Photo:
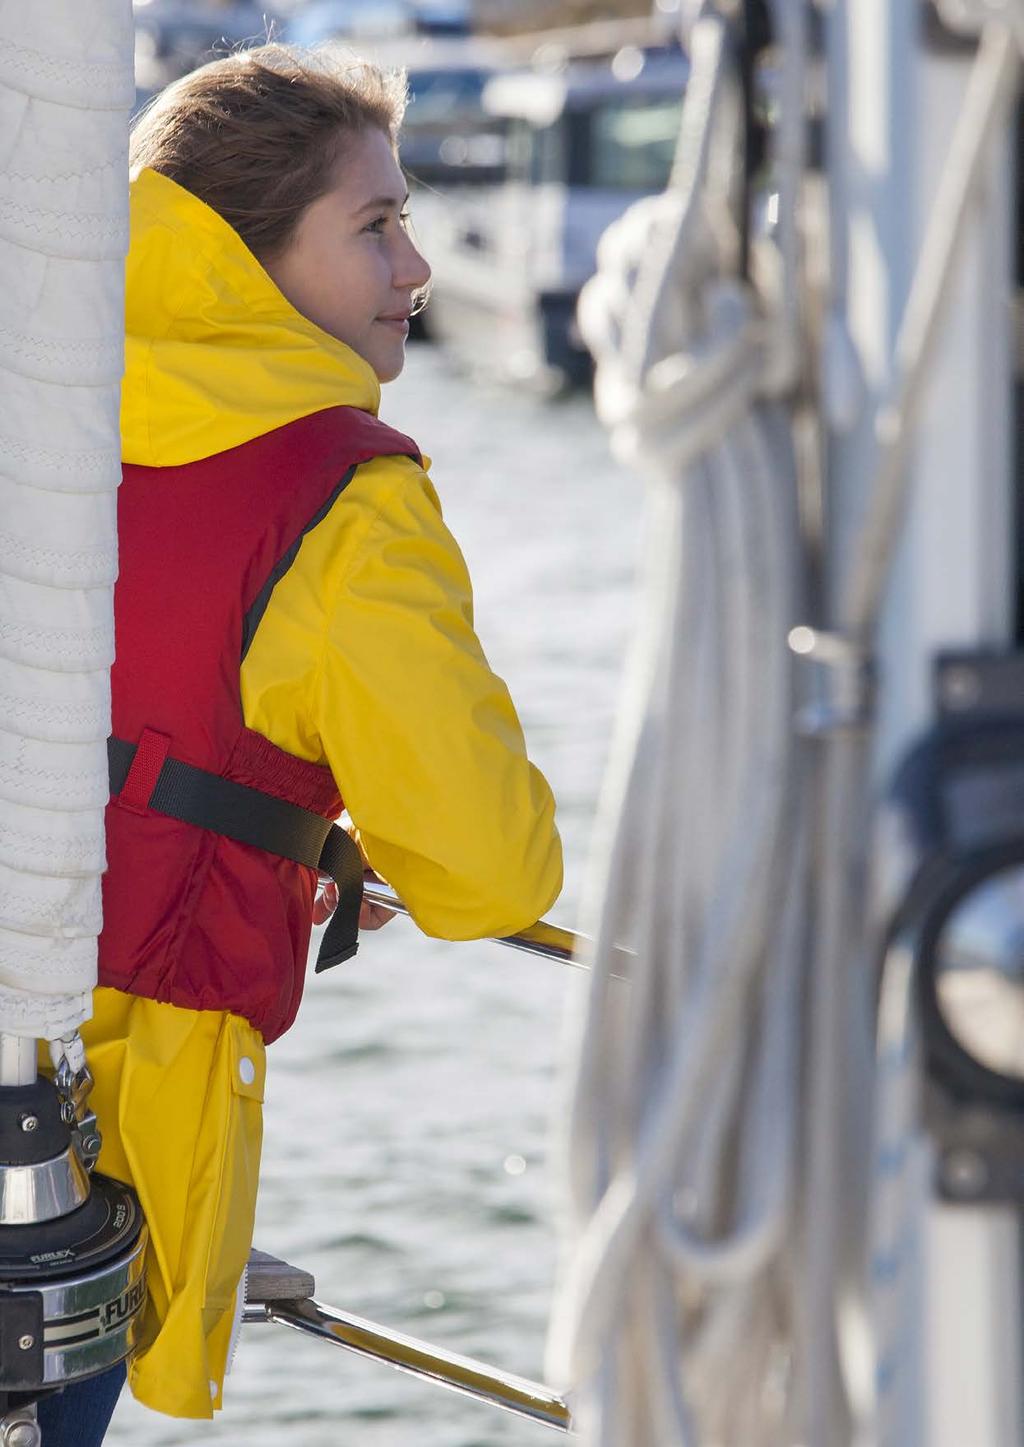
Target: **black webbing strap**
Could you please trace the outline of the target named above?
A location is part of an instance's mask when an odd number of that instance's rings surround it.
[[[340,898],[323,937],[315,968],[317,974],[354,956],[358,947],[358,919],[363,893],[363,864],[359,850],[346,831],[313,811],[166,756],[146,805],[150,810],[314,868],[334,879]],[[121,794],[138,746],[112,737],[108,741],[109,782],[112,797]]]

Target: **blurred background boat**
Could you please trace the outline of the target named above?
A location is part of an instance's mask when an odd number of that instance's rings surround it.
[[[481,104],[494,129],[483,127],[456,152],[457,137],[447,138],[448,155],[471,157],[484,136],[504,149],[500,179],[483,183],[479,176],[448,184],[444,191],[418,186],[412,195],[415,227],[434,271],[434,288],[426,323],[428,333],[474,370],[551,392],[589,381],[590,359],[574,322],[579,290],[595,269],[597,243],[604,229],[636,200],[664,189],[671,167],[689,65],[679,51],[647,52],[629,45],[609,60],[570,60],[553,72],[524,68],[493,75],[482,88]],[[417,134],[414,101],[409,136]]]

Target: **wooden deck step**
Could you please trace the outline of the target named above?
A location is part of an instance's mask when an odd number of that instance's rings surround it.
[[[315,1278],[309,1273],[293,1266],[269,1254],[254,1248],[250,1252],[246,1284],[246,1303],[259,1303],[302,1300],[315,1294]]]

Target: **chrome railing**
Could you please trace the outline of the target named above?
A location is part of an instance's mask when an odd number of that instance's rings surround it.
[[[580,968],[589,968],[586,956],[592,942],[588,936],[541,920],[512,936],[494,938],[494,942],[528,953],[540,956]],[[368,902],[408,916],[410,912],[394,890],[384,883],[369,882],[364,885],[364,899]],[[622,962],[623,972],[612,971],[615,978],[628,979],[628,968],[631,952],[622,946],[615,952]]]
[[[276,1300],[246,1303],[243,1322],[274,1322],[409,1374],[517,1415],[562,1431],[571,1430],[569,1405],[550,1388],[468,1358],[323,1304],[310,1297],[299,1300]]]
[[[247,1300],[243,1317],[244,1322],[274,1322],[462,1394],[560,1431],[572,1431],[568,1403],[550,1388],[318,1302],[311,1296]],[[496,938],[494,942],[580,968],[589,968],[586,955],[591,943],[589,937],[542,920],[513,936]],[[393,888],[379,881],[365,882],[364,901],[407,916],[411,913]],[[631,952],[622,947],[617,951],[624,973],[613,971],[614,978],[627,980]]]

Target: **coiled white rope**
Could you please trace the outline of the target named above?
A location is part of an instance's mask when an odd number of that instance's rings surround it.
[[[113,583],[116,572],[115,496],[120,477],[119,400],[123,353],[123,260],[127,244],[127,118],[134,97],[132,19],[130,0],[33,0],[1,0],[0,21],[0,382],[4,404],[0,422],[0,1032],[53,1039],[72,1030],[89,1014],[100,925],[100,878],[105,862],[103,811],[107,796],[106,740],[110,721],[108,670],[113,656]]]
[[[896,1447],[899,1415],[873,1396],[894,1388],[884,1318],[871,1322],[862,1246],[870,1216],[877,1269],[887,1231],[906,1231],[897,1137],[914,1115],[911,1103],[883,1088],[878,1101],[891,1112],[875,1158],[889,1161],[859,1202],[843,1199],[844,1184],[871,1162],[870,1135],[849,1136],[851,1082],[871,1093],[874,1049],[869,1005],[848,988],[854,963],[865,981],[866,733],[829,740],[814,848],[818,895],[813,949],[804,938],[810,828],[793,737],[791,671],[782,643],[800,604],[794,465],[784,418],[763,400],[794,374],[793,294],[783,284],[771,326],[758,319],[751,293],[732,280],[727,151],[736,144],[721,23],[708,5],[692,34],[693,79],[686,100],[676,190],[634,209],[609,233],[581,305],[581,324],[598,360],[596,399],[617,451],[652,474],[652,552],[646,606],[604,810],[608,865],[592,891],[598,938],[576,1069],[570,1131],[573,1248],[550,1330],[549,1374],[568,1386],[587,1447],[757,1447],[801,1441],[816,1447],[847,1447],[877,1412],[883,1441]],[[843,587],[837,656],[870,649],[905,493],[905,448],[953,268],[992,133],[1004,115],[1015,71],[1006,19],[988,26],[897,346],[890,403],[879,416],[879,458],[864,531]],[[894,981],[882,1042],[906,1067],[913,1024]],[[857,1401],[845,1341],[867,1331],[868,1400]],[[632,945],[638,960],[631,988],[617,988],[609,974],[614,943]],[[799,102],[799,68],[787,76],[784,106]],[[791,5],[776,11],[795,42]],[[795,237],[781,247],[790,280]],[[907,1315],[889,1296],[888,1325]],[[793,1168],[798,1138],[807,1155]]]
[[[666,196],[634,207],[602,241],[598,274],[581,298],[580,324],[597,358],[596,401],[619,455],[643,466],[652,476],[647,604],[604,810],[612,835],[607,868],[595,891],[599,922],[569,1129],[575,1245],[552,1324],[548,1370],[572,1387],[573,1413],[589,1447],[664,1447],[701,1442],[753,1447],[782,1440],[790,1399],[784,1350],[793,1333],[791,1270],[786,1248],[796,1130],[797,1031],[805,888],[805,847],[787,635],[800,616],[800,574],[795,465],[786,417],[764,397],[778,365],[752,289],[734,279],[737,237],[731,209],[739,114],[724,22],[712,12],[695,23],[676,180]],[[610,980],[611,952],[618,940],[636,949],[639,965],[628,988]]]

